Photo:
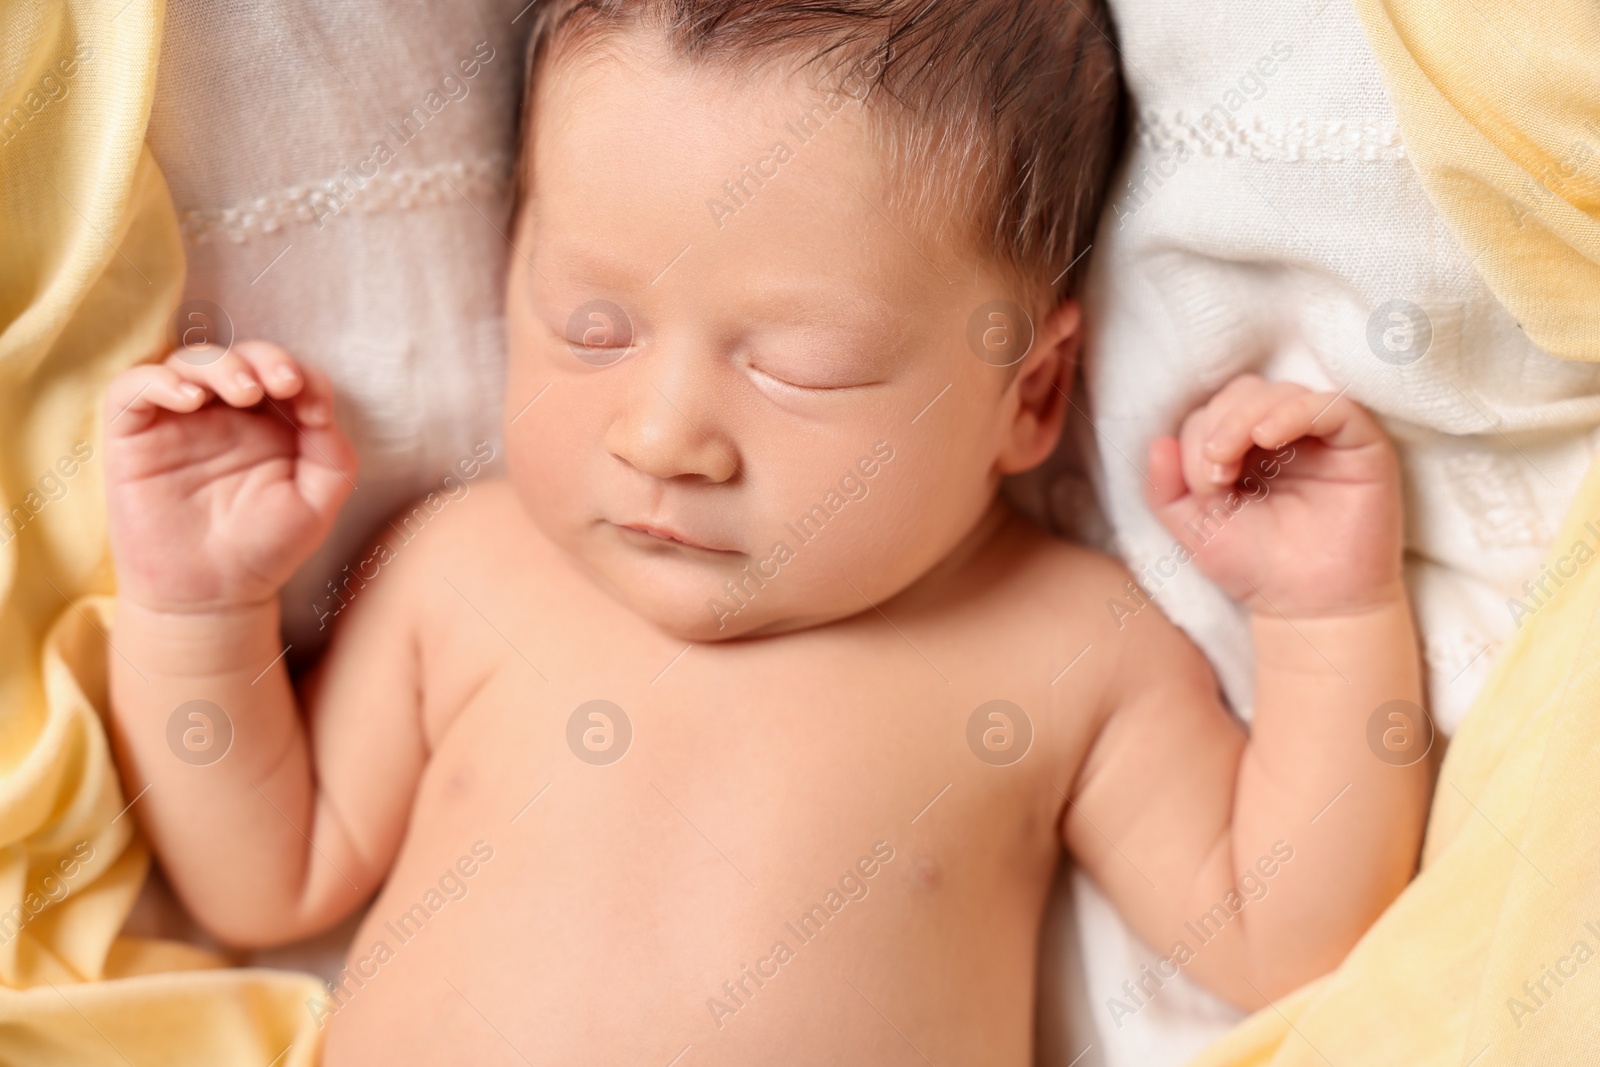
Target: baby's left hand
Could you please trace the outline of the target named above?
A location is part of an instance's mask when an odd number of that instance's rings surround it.
[[[1186,416],[1178,437],[1157,438],[1150,446],[1147,499],[1155,513],[1213,581],[1256,614],[1301,618],[1352,613],[1404,596],[1401,573],[1402,531],[1398,462],[1387,436],[1363,408],[1342,395],[1314,392],[1293,383],[1270,383],[1251,374],[1233,379],[1205,405]]]

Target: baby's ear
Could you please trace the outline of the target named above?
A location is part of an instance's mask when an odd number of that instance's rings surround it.
[[[1043,462],[1054,449],[1062,428],[1081,341],[1081,312],[1074,300],[1064,299],[1039,322],[1032,347],[1021,363],[1011,387],[1016,393],[1015,408],[1007,438],[995,465],[1002,474],[1021,473]]]

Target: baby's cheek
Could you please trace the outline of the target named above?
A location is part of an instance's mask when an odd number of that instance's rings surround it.
[[[591,466],[573,441],[571,432],[560,425],[559,419],[535,421],[532,414],[543,405],[546,396],[521,420],[506,427],[505,440],[508,473],[521,498],[541,525],[557,524],[566,514],[583,509],[586,501],[594,496],[593,487],[587,484],[586,472]]]

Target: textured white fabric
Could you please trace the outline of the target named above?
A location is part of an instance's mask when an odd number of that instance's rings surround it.
[[[1399,446],[1405,481],[1409,583],[1423,631],[1430,701],[1443,730],[1453,731],[1515,622],[1506,602],[1535,574],[1593,452],[1600,415],[1600,367],[1564,363],[1536,351],[1472,270],[1475,251],[1457,246],[1417,182],[1357,17],[1344,0],[1271,3],[1258,0],[1111,0],[1138,122],[1133,150],[1115,183],[1086,286],[1088,445],[1097,448],[1096,481],[1119,550],[1136,574],[1158,563],[1174,545],[1142,503],[1147,443],[1234,374],[1250,370],[1348,394],[1377,413]],[[1075,893],[1098,1046],[1109,1067],[1162,1067],[1183,1062],[1239,1015],[1180,976],[1149,998],[1131,998],[1122,987],[1159,955],[1137,941],[1086,878]],[[1249,717],[1252,660],[1241,612],[1190,566],[1168,579],[1144,572],[1157,601],[1209,654],[1233,706]],[[1432,336],[1426,348],[1387,312],[1390,301],[1406,301],[1424,311]],[[1112,1018],[1111,997],[1136,1011]],[[1078,525],[1075,515],[1056,514],[1063,529]],[[1070,445],[1054,463],[1070,467]]]

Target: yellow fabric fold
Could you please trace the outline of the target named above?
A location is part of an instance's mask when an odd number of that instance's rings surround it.
[[[1532,341],[1548,353],[1568,359],[1600,360],[1600,6],[1589,0],[1356,0],[1356,6],[1381,67],[1410,157],[1432,201],[1498,299],[1515,315]]]
[[[103,719],[112,580],[107,551],[99,422],[105,384],[124,367],[159,354],[183,285],[184,261],[178,226],[164,180],[143,142],[154,90],[163,8],[158,0],[0,0],[0,1062],[35,1065],[305,1065],[314,1061],[319,1042],[307,1003],[322,987],[310,975],[217,968],[221,962],[191,947],[118,936],[148,872],[149,859],[115,771]]]

